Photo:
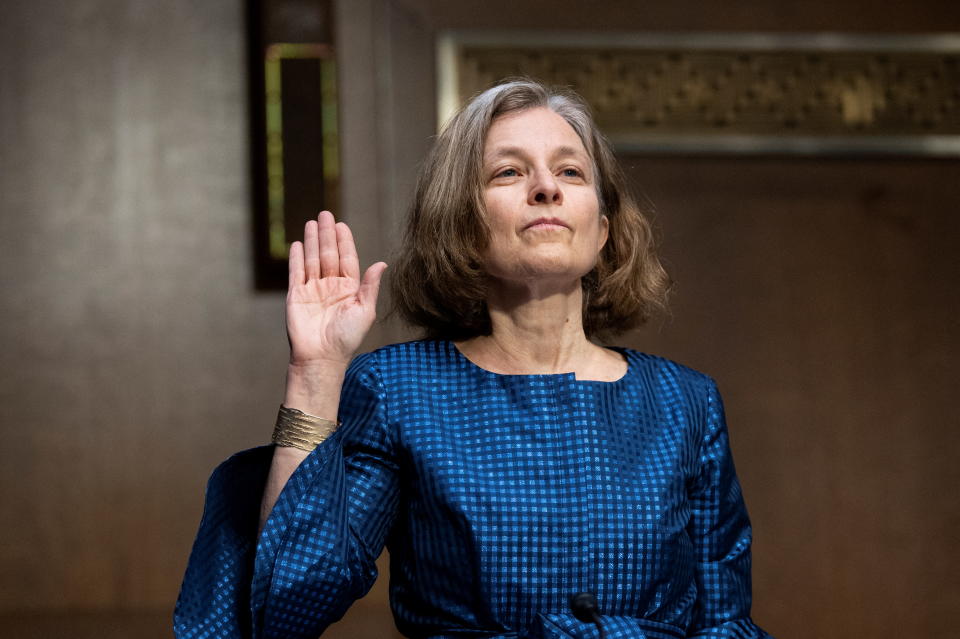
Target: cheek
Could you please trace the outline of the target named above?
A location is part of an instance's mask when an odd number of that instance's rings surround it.
[[[500,239],[506,234],[512,232],[514,221],[514,217],[506,203],[500,201],[496,198],[489,197],[485,199],[485,220],[491,234],[491,243]]]

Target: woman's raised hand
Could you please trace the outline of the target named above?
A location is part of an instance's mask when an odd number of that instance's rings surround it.
[[[331,212],[322,211],[316,220],[306,223],[303,243],[294,241],[289,251],[289,285],[286,303],[286,322],[291,351],[290,365],[307,368],[318,366],[345,366],[356,352],[375,319],[375,309],[381,278],[387,265],[380,261],[368,267],[361,281],[358,255],[350,229],[342,222],[336,223]]]
[[[335,223],[332,213],[323,210],[316,221],[307,221],[303,242],[294,242],[289,249],[289,285],[286,303],[286,322],[291,351],[283,406],[334,422],[338,417],[341,388],[347,366],[373,323],[379,286],[386,264],[379,262],[370,266],[360,279],[359,262],[352,234],[344,223]],[[262,528],[286,482],[308,453],[299,447],[276,445],[261,504],[260,524]]]

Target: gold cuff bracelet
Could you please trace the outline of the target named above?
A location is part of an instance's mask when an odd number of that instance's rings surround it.
[[[281,404],[271,442],[279,446],[295,447],[309,452],[336,431],[340,424],[336,422],[304,413],[300,410],[288,408]]]

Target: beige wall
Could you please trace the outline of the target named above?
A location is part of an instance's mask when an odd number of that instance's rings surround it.
[[[0,4],[0,408],[0,513],[0,613],[156,609],[162,621],[175,597],[202,505],[202,486],[211,468],[231,452],[266,441],[282,391],[285,356],[281,295],[252,292],[241,1],[9,0]],[[702,368],[718,378],[725,393],[737,457],[757,531],[756,617],[781,637],[862,635],[886,630],[902,636],[944,637],[960,602],[951,533],[960,523],[951,488],[959,482],[949,453],[957,449],[957,420],[950,409],[958,356],[953,327],[958,308],[955,259],[958,163],[631,159],[633,174],[658,206],[666,251],[679,282],[673,321],[631,342]],[[343,108],[344,217],[356,228],[365,262],[388,254],[434,119],[432,30],[453,27],[890,31],[960,30],[953,2],[902,3],[883,10],[868,2],[736,2],[708,15],[700,2],[513,2],[502,12],[482,3],[427,0],[355,0],[340,3],[337,15]],[[382,582],[344,623],[356,628],[389,628]],[[380,326],[367,345],[402,338],[402,328]],[[339,636],[365,636],[347,626]]]
[[[253,294],[251,287],[242,16],[240,2],[29,2],[3,2],[0,29],[2,154],[0,239],[3,366],[0,370],[0,424],[5,442],[0,453],[4,523],[0,548],[0,611],[27,608],[143,608],[169,605],[199,513],[202,475],[216,457],[263,441],[282,390],[285,346],[281,296]]]

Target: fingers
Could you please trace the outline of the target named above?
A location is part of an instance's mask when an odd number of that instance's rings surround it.
[[[305,281],[304,252],[303,244],[298,241],[292,243],[289,250],[289,256],[288,265],[289,277],[288,286],[291,289],[298,285],[302,285]]]
[[[348,226],[341,222],[335,222],[333,214],[323,210],[316,221],[308,221],[304,228],[304,243],[294,242],[290,248],[290,259],[289,272],[291,285],[314,278],[331,277],[346,277],[356,280],[360,279],[360,271],[359,260],[354,239]],[[372,268],[376,274],[377,281],[373,291],[374,301],[376,297],[376,289],[379,285],[379,276],[386,265],[381,268],[375,265],[368,269],[365,278],[371,273]]]
[[[340,275],[340,263],[334,217],[329,211],[322,211],[318,217],[318,232],[320,277],[335,277]]]
[[[335,227],[338,252],[339,254],[339,269],[342,276],[357,280],[360,278],[360,272],[359,261],[355,245],[352,234],[348,226],[342,222],[338,222]]]
[[[306,223],[304,233],[304,240],[303,244],[304,252],[304,256],[305,276],[307,280],[320,277],[320,267],[318,237],[318,226],[316,221],[311,220]]]
[[[364,275],[358,293],[358,297],[361,304],[365,306],[375,306],[383,273],[387,269],[387,264],[383,262],[378,262],[368,267]]]

